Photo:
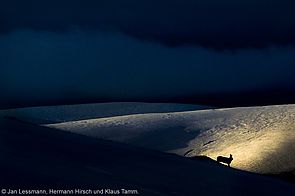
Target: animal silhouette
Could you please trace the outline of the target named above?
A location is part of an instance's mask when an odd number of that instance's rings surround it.
[[[231,163],[233,159],[233,157],[231,153],[229,159],[228,157],[218,156],[217,158],[217,162],[221,163],[225,163],[228,164],[229,168]]]

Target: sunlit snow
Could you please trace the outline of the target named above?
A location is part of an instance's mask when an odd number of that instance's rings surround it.
[[[194,149],[188,156],[201,155],[205,155],[215,159],[218,155],[229,156],[229,154],[233,154],[234,159],[232,163],[232,167],[238,168],[250,171],[264,173],[273,173],[295,169],[295,105],[282,105],[280,106],[248,107],[242,108],[214,109],[195,111],[145,114],[139,114],[74,121],[45,125],[47,126],[94,137],[108,139],[163,151],[176,153],[182,155],[189,150]]]

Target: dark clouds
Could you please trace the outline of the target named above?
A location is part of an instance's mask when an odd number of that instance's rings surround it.
[[[226,0],[222,1],[214,0],[199,1],[189,0],[174,0],[168,1],[144,0],[122,1],[118,0],[82,1],[33,0],[19,1],[0,1],[0,108],[43,104],[70,103],[76,102],[122,100],[133,101],[158,100],[174,102],[176,97],[185,99],[191,97],[194,103],[216,104],[216,99],[223,103],[227,102],[240,104],[245,100],[258,100],[247,96],[251,92],[261,95],[262,104],[269,103],[282,103],[281,98],[291,97],[288,101],[295,102],[295,80],[293,74],[295,70],[295,22],[294,1],[280,0],[244,0],[240,1]],[[273,102],[266,102],[267,98],[271,98],[275,89],[279,89],[276,94]],[[202,98],[205,102],[197,102]]]
[[[237,92],[266,89],[278,86],[294,88],[295,54],[295,48],[280,49],[276,48],[269,48],[261,50],[252,50],[246,49],[233,52],[223,52],[197,47],[185,47],[169,48],[159,44],[144,42],[119,34],[111,34],[92,32],[71,31],[65,34],[39,31],[17,31],[0,37],[0,69],[1,97],[2,105],[15,101],[34,100],[64,100],[94,98],[117,98],[121,99],[175,97],[187,96],[196,93],[205,95],[214,93]]]
[[[102,0],[98,1],[92,0],[74,0],[68,1],[46,0],[41,1],[37,0],[18,1],[12,0],[10,1],[1,1],[0,10],[1,33],[7,33],[15,30],[26,29],[41,30],[57,32],[65,32],[76,28],[84,30],[93,30],[119,32],[144,40],[160,42],[169,46],[192,45],[221,49],[252,48],[257,48],[273,46],[295,46],[295,14],[294,10],[295,4],[294,0],[226,0],[222,1],[216,0],[172,0],[168,1],[150,0],[128,0],[124,1],[116,0]]]

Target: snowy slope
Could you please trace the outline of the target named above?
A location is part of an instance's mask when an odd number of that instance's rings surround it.
[[[59,129],[94,137],[108,139],[168,152],[172,152],[182,155],[190,149],[194,149],[188,156],[199,155],[205,155],[214,159],[219,155],[227,156],[231,153],[234,158],[232,166],[240,169],[262,173],[275,173],[294,170],[295,166],[295,105],[281,105],[279,106],[249,107],[242,108],[220,109],[216,109],[182,112],[175,112],[156,114],[142,114],[75,121],[47,125],[47,126]]]
[[[78,105],[72,105],[50,106],[35,107],[27,108],[23,108],[4,110],[0,110],[0,116],[10,116],[27,121],[32,123],[41,124],[63,122],[68,121],[97,118],[114,116],[118,116],[130,114],[137,114],[152,113],[156,112],[158,113],[162,112],[185,111],[211,108],[207,106],[203,106],[183,104],[148,103],[126,102],[115,102],[113,103],[84,104]]]
[[[13,120],[0,118],[0,184],[2,188],[45,189],[90,189],[94,190],[109,189],[117,190],[124,189],[136,190],[141,195],[181,196],[210,195],[263,195],[274,196],[278,195],[293,196],[295,191],[294,185],[275,179],[237,170],[222,166],[211,161],[207,162],[190,159],[178,156],[122,144],[65,132],[49,128],[28,124]]]

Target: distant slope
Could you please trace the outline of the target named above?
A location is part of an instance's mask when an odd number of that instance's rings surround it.
[[[118,116],[132,114],[157,113],[167,112],[186,111],[196,110],[203,109],[207,109],[211,107],[205,106],[182,104],[153,103],[121,102],[115,102],[113,103],[84,104],[78,105],[72,105],[50,106],[35,107],[27,108],[23,108],[4,110],[0,110],[0,116],[12,116],[27,121],[38,124],[54,123],[77,120],[89,119],[107,117]]]
[[[66,189],[70,188],[99,189],[105,188],[116,189],[136,189],[142,195],[217,195],[266,195],[270,196],[279,195],[291,196],[295,194],[294,185],[282,182],[275,179],[236,170],[208,162],[192,160],[174,155],[134,147],[126,145],[83,136],[23,123],[14,120],[0,119],[0,181],[1,187],[34,189],[41,188],[53,188]]]
[[[295,105],[279,105],[277,106],[251,107],[194,111],[156,114],[141,114],[107,118],[93,119],[55,124],[47,125],[55,128],[98,138],[108,139],[168,152],[172,152],[182,155],[188,150],[193,149],[189,156],[198,155],[205,155],[214,159],[219,155],[229,156],[229,154],[233,154],[234,159],[231,166],[250,171],[262,173],[278,173],[295,170]]]

